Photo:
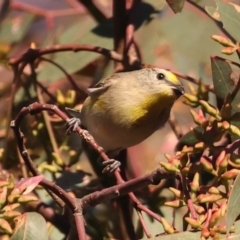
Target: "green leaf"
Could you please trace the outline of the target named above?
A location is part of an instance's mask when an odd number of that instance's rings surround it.
[[[75,24],[74,24],[61,35],[58,40],[59,40],[58,44],[89,44],[95,46],[103,47],[109,49],[113,49],[113,19],[111,18],[99,23],[89,16],[81,16]],[[62,66],[70,74],[78,71],[97,58],[100,55],[97,53],[82,51],[77,53],[71,52],[66,52],[54,54],[52,59]],[[162,8],[163,8],[163,4],[151,0],[150,3],[146,2],[141,3],[138,9],[139,13],[135,20],[135,25],[137,30],[141,30],[141,26],[148,26],[157,15]],[[65,76],[59,69],[52,65],[47,62],[43,69],[39,74],[38,79],[44,82],[49,83],[53,82]],[[147,33],[145,31],[145,36],[148,36],[155,32],[155,28],[151,27],[151,32]],[[151,38],[147,37],[148,41],[152,41],[152,36]],[[159,40],[155,36],[154,41]],[[144,50],[151,53],[154,51],[150,51]],[[143,49],[145,49],[146,46],[144,45]]]
[[[211,62],[213,81],[214,87],[216,94],[217,97],[221,99],[224,99],[228,93],[232,93],[234,86],[230,77],[232,70],[230,66],[227,62],[220,60],[214,57],[211,57]]]
[[[35,15],[29,13],[23,12],[21,12],[11,11],[3,21],[2,20],[0,31],[0,42],[4,42],[9,44],[19,42],[25,35],[34,19]]]
[[[88,44],[106,48],[111,49],[113,48],[113,42],[111,38],[106,37],[98,35],[92,31],[97,25],[94,19],[89,16],[83,16],[74,24],[69,28],[60,36],[58,40],[59,40],[58,44]],[[97,58],[100,55],[97,53],[83,51],[75,53],[73,51],[65,52],[55,54],[50,58],[60,65],[70,74],[78,71]],[[47,62],[42,71],[39,73],[38,78],[39,80],[44,82],[49,83],[53,82],[65,76],[66,75],[54,66],[48,63]]]
[[[166,1],[170,7],[173,11],[174,13],[178,13],[182,11],[185,1],[186,0],[166,0]]]
[[[221,0],[215,0],[217,7],[218,8],[214,9],[211,7],[206,7],[205,9],[208,13],[208,14],[214,18],[214,19],[219,20],[223,23],[223,26],[226,30],[235,40],[239,42],[240,40],[240,31],[237,30],[240,29],[240,14],[232,4],[225,2],[224,2]]]
[[[27,212],[16,218],[17,225],[16,226],[14,230],[14,232],[11,238],[11,240],[20,240],[18,239],[24,240],[28,240],[32,239],[37,240],[46,240],[48,239],[48,235],[46,223],[45,219],[39,214],[35,212]]]
[[[184,135],[179,141],[177,144],[176,149],[178,151],[182,150],[182,149],[185,145],[188,146],[193,146],[200,141],[195,137],[195,136],[193,132],[194,131],[190,131]],[[204,129],[202,127],[198,126],[194,128],[194,130],[200,133],[203,133]]]
[[[228,93],[232,93],[236,85],[232,79],[231,78],[232,69],[228,63],[215,57],[211,57],[212,72],[213,80],[214,87],[217,98],[221,100],[224,100]],[[240,100],[240,94],[237,94],[233,101],[232,102],[232,109],[231,113],[232,115],[237,112],[239,112]],[[240,128],[240,122],[236,120],[234,120],[230,123]],[[234,135],[231,136],[232,140],[236,140],[238,138]]]
[[[240,173],[235,180],[234,184],[229,197],[227,210],[226,217],[226,221],[227,233],[229,233],[230,229],[237,217],[240,213],[240,191],[239,193],[240,185]]]

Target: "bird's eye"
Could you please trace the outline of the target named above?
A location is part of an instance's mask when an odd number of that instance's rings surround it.
[[[165,75],[162,73],[158,73],[157,75],[157,79],[161,80],[165,78]]]

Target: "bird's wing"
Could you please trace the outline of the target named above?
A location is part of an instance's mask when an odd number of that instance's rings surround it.
[[[108,89],[112,82],[118,78],[119,78],[119,73],[116,73],[111,76],[103,79],[96,84],[93,88],[88,88],[87,90],[89,95],[97,93],[101,93]]]
[[[69,108],[66,107],[65,110],[73,117],[75,117],[81,119],[81,111],[77,110],[76,110]]]

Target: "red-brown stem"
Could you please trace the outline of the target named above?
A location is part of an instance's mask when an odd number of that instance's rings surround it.
[[[220,60],[228,63],[236,66],[239,68],[240,68],[240,64],[236,62],[230,60],[217,56],[211,56],[211,58]]]
[[[199,85],[200,81],[188,75],[187,75],[177,72],[171,70],[171,72],[175,74],[175,75],[188,81],[197,85]],[[205,86],[207,90],[213,93],[215,93],[214,88],[212,85],[208,85],[207,84],[203,85]]]
[[[187,202],[188,209],[190,213],[191,217],[191,218],[196,219],[197,219],[197,215],[189,192],[190,192],[190,191],[186,177],[186,176],[181,175],[181,180],[184,194],[186,198]]]
[[[126,60],[126,57],[124,49],[125,45],[125,40],[127,21],[127,16],[126,1],[128,0],[120,0],[122,1],[117,0],[113,0],[113,13],[114,37],[114,50],[119,54],[123,55],[124,59],[122,60]],[[117,71],[121,70],[125,68],[125,64],[124,64],[120,62],[115,62],[115,71]]]
[[[72,85],[73,87],[77,92],[77,93],[81,93],[85,95],[86,95],[85,91],[84,93],[83,90],[79,88],[73,79],[72,76],[67,73],[67,72],[62,66],[55,62],[49,59],[42,57],[40,57],[40,60],[48,62],[52,64],[61,70],[65,75],[68,80]]]
[[[142,1],[138,0],[131,0],[126,2],[126,8],[128,11],[128,22],[126,28],[126,32],[125,49],[126,54],[130,49],[132,44],[133,44],[134,40],[134,33],[135,29],[134,22],[136,16],[138,4]],[[135,56],[136,58],[136,53]]]
[[[205,223],[204,222],[204,227],[207,228],[208,228],[209,224],[212,214],[212,210],[210,207],[207,211],[207,215]]]
[[[65,44],[67,45],[57,45],[43,49],[29,49],[22,55],[18,57],[12,58],[8,61],[10,65],[15,65],[21,63],[22,61],[31,62],[42,56],[46,54],[50,54],[58,52],[71,51],[77,52],[81,51],[85,51],[94,52],[101,54],[108,57],[113,60],[118,61],[123,61],[123,57],[119,54],[112,50],[109,50],[105,48],[89,45],[69,44]]]
[[[46,18],[52,17],[51,18],[63,16],[73,15],[78,14],[84,13],[87,11],[83,8],[80,8],[80,7],[72,9],[56,10],[48,10],[39,8],[35,6],[30,5],[25,3],[14,1],[10,3],[10,7],[13,9],[20,10],[24,11],[29,12],[38,16],[42,16]]]
[[[84,219],[82,212],[78,213],[74,213],[74,217],[76,226],[76,228],[78,235],[79,240],[84,240],[88,239],[86,237],[86,233],[84,223],[85,222]]]
[[[225,149],[226,150],[226,154],[230,153],[230,154],[234,152],[235,150],[240,148],[240,139],[239,139],[237,140],[236,140],[232,143],[228,145]]]
[[[140,221],[144,231],[147,237],[147,238],[151,238],[152,236],[148,230],[148,229],[142,215],[141,211],[137,210],[138,218],[139,216],[139,221]]]

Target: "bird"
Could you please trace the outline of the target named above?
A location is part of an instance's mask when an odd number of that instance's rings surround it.
[[[150,136],[156,131],[164,126],[169,117],[171,109],[174,103],[180,96],[184,94],[184,88],[176,75],[171,72],[164,69],[156,68],[143,68],[143,69],[127,72],[123,72],[115,73],[101,80],[93,87],[88,89],[88,96],[85,100],[80,111],[68,108],[65,109],[72,117],[67,124],[68,127],[67,132],[75,131],[78,125],[83,126],[92,136],[97,143],[111,156],[117,155],[119,151],[136,145],[140,143]],[[120,165],[112,161],[108,162],[116,167]]]

